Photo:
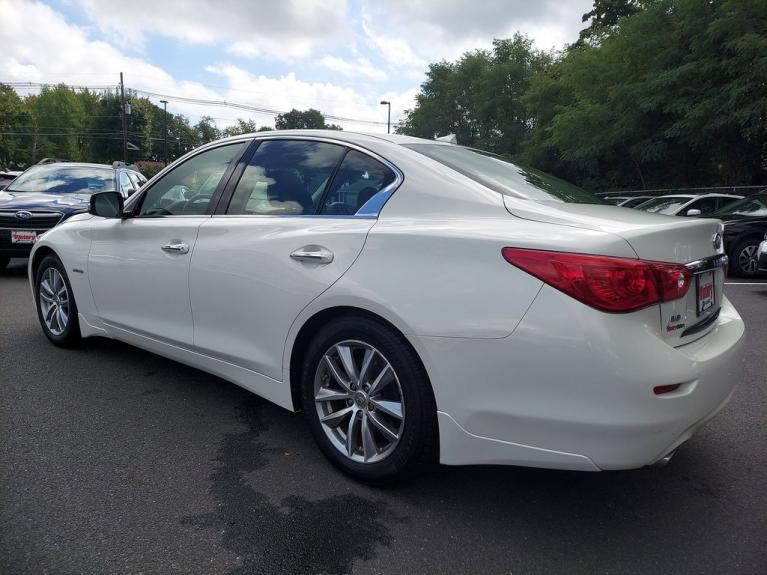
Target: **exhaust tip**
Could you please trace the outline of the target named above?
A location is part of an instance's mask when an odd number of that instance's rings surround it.
[[[659,468],[665,467],[670,461],[676,452],[676,448],[662,457],[652,464],[652,467]]]

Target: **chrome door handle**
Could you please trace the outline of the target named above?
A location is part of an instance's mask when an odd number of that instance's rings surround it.
[[[183,242],[175,240],[172,240],[162,246],[161,250],[168,252],[173,252],[178,253],[185,254],[189,252],[189,245]]]
[[[299,261],[310,262],[321,264],[327,264],[333,262],[334,254],[329,250],[321,246],[312,245],[310,246],[305,246],[294,251],[290,255],[291,258]]]

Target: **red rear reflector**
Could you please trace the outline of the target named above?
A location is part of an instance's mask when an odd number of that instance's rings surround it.
[[[677,390],[680,386],[680,384],[672,384],[668,385],[657,386],[652,389],[656,395],[660,395],[669,393]]]
[[[684,265],[615,257],[506,247],[502,249],[502,256],[510,263],[587,305],[606,312],[619,313],[631,312],[654,304],[679,299],[686,294],[692,281],[692,274]]]

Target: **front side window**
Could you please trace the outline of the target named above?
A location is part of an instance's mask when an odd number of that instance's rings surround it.
[[[235,143],[214,148],[201,153],[191,158],[167,174],[148,189],[139,213],[140,216],[195,215],[205,214],[213,194],[229,165],[239,157],[247,143]]]
[[[341,159],[345,148],[336,144],[313,141],[289,140],[267,140],[260,144],[250,161],[237,185],[226,213],[236,215],[307,215],[314,214],[330,177]]]
[[[6,190],[10,192],[31,192],[57,194],[88,194],[115,190],[115,178],[113,169],[109,167],[87,166],[79,166],[60,163],[34,166],[30,168],[9,184]]]
[[[702,198],[694,202],[687,207],[685,211],[692,209],[699,209],[702,215],[713,213],[717,208],[719,202],[719,198],[715,197],[709,197],[707,198]]]
[[[368,201],[379,192],[394,182],[396,177],[393,171],[382,163],[365,154],[351,149],[346,155],[333,181],[332,187],[327,195],[320,212],[325,215],[354,215]]]

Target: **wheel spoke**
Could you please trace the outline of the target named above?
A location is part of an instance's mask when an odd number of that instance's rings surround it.
[[[40,298],[44,300],[46,302],[50,304],[54,302],[53,298],[46,293],[45,294],[44,290],[40,290],[39,293]]]
[[[58,290],[57,295],[60,299],[62,299],[66,298],[67,294],[66,286],[62,285],[60,289]]]
[[[315,399],[316,402],[324,402],[331,401],[346,400],[350,398],[350,396],[346,391],[334,390],[327,388],[322,387],[317,393]]]
[[[324,355],[324,359],[330,370],[330,372],[337,383],[347,392],[351,392],[350,386],[350,382],[345,379],[339,372],[334,363],[328,355]]]
[[[51,325],[50,324],[56,310],[56,305],[52,304],[45,312],[44,318],[47,324]]]
[[[401,402],[370,398],[369,401],[376,409],[398,419],[403,419],[402,408]]]
[[[57,322],[61,330],[65,329],[67,322],[67,318],[66,314],[60,305],[59,307],[58,305],[58,309]]]
[[[381,390],[393,380],[393,372],[390,365],[387,363],[379,374],[370,386],[369,395],[373,396],[381,392]]]
[[[349,406],[342,409],[328,414],[321,417],[320,420],[322,423],[330,427],[336,427],[342,423],[345,417],[351,414],[353,418],[354,414],[355,416],[356,406]]]
[[[399,436],[385,425],[383,422],[378,419],[374,413],[370,412],[366,415],[370,421],[384,436],[388,441],[392,442],[397,440]]]
[[[364,384],[366,380],[367,374],[372,361],[377,353],[371,348],[365,349],[365,351],[362,363],[359,374],[359,383]]]
[[[61,278],[59,273],[55,270],[51,268],[51,273],[53,281],[53,288],[57,293],[60,288],[61,284]]]
[[[53,298],[54,294],[52,289],[47,278],[46,278],[42,280],[40,285],[42,289],[41,294],[44,292],[49,298]]]
[[[354,439],[355,426],[357,422],[356,414],[353,414],[349,421],[346,432],[346,439],[345,444],[347,455],[352,458],[355,450]]]
[[[337,345],[336,347],[339,357],[350,382],[354,384],[359,383],[359,375],[355,366],[351,349],[348,345]]]
[[[361,431],[364,459],[366,462],[377,454],[377,447],[369,422],[369,417],[365,414],[362,419]]]

